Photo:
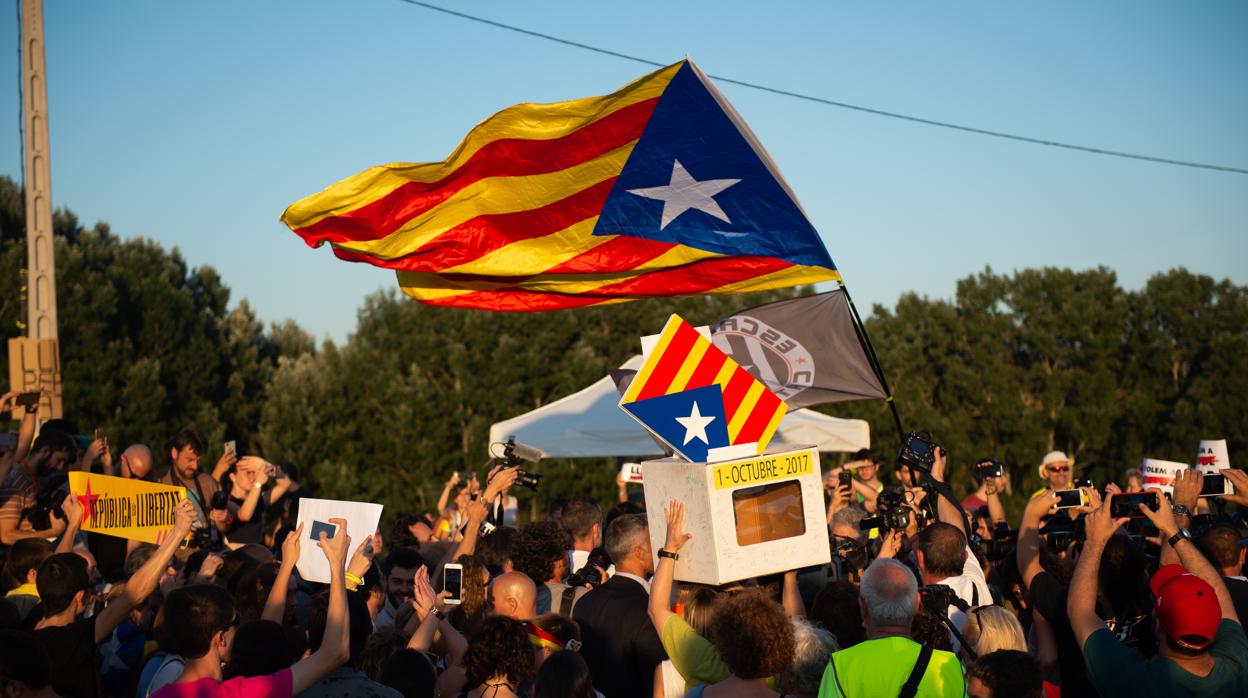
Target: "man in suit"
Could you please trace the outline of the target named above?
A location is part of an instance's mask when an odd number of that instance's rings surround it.
[[[668,657],[648,617],[649,585],[647,578],[655,569],[645,515],[625,515],[617,518],[607,527],[605,548],[617,571],[609,581],[585,594],[575,606],[572,617],[580,626],[583,646],[581,652],[594,678],[595,688],[607,698],[643,696],[652,696],[655,667]]]

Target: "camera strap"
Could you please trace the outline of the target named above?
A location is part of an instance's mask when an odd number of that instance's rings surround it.
[[[922,646],[915,664],[907,680],[903,685],[898,695],[898,698],[914,698],[917,692],[918,686],[926,672],[928,666],[934,649],[929,645],[925,643]]]
[[[577,590],[575,586],[567,585],[561,595],[558,610],[558,614],[566,618],[570,618]]]

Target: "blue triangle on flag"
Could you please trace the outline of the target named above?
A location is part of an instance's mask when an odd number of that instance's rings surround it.
[[[687,460],[694,462],[706,462],[709,449],[729,446],[727,426],[721,386],[712,385],[657,397],[621,404],[621,407]]]
[[[594,230],[594,235],[624,235],[674,243],[726,255],[775,257],[796,264],[835,268],[820,238],[795,201],[751,145],[736,121],[727,114],[690,62],[686,61],[665,89],[649,121],[611,191]],[[687,208],[688,196],[675,206],[662,199],[665,187],[691,181],[716,183],[701,186],[692,200],[699,205]],[[665,208],[671,219],[664,224]]]

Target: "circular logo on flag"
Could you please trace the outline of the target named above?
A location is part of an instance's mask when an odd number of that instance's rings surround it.
[[[727,319],[715,328],[712,340],[716,346],[730,356],[780,398],[787,401],[813,385],[815,373],[814,362],[810,353],[800,342],[767,324],[751,316],[739,315]]]

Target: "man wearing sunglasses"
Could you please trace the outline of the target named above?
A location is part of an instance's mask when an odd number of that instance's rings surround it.
[[[1042,487],[1033,494],[1033,498],[1042,494],[1050,489],[1055,490],[1069,489],[1073,480],[1073,472],[1074,462],[1062,451],[1051,451],[1045,455],[1038,469],[1042,482]]]

